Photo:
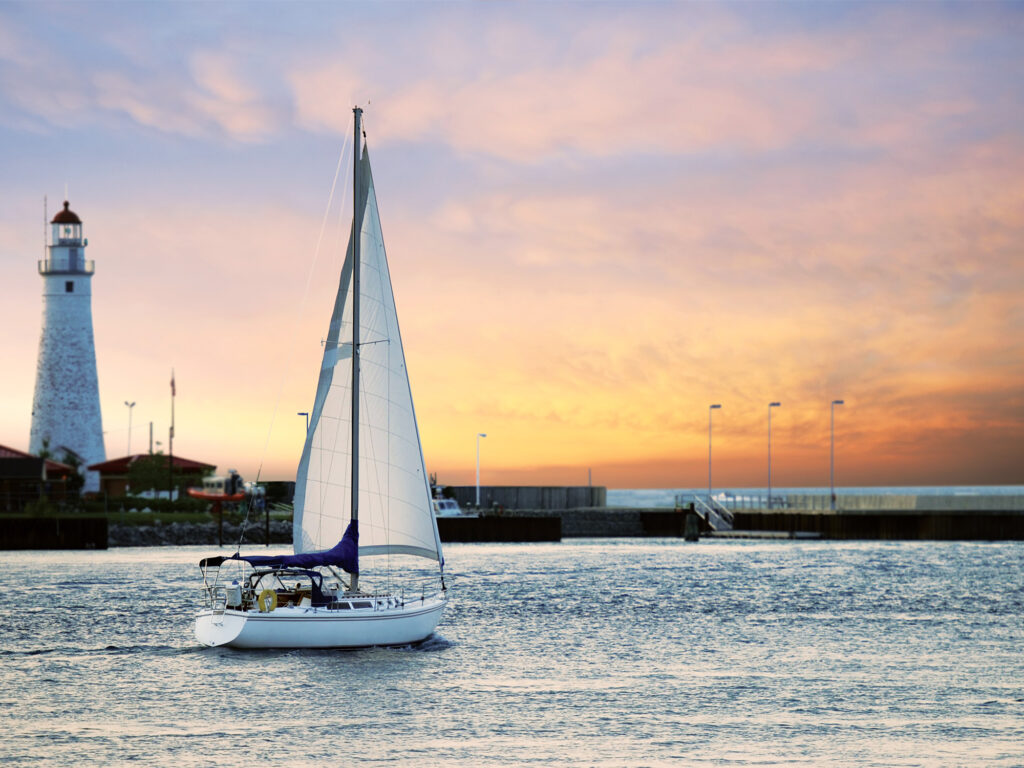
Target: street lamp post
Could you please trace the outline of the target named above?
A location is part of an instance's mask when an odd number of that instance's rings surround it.
[[[844,400],[833,400],[831,404],[830,447],[830,503],[832,512],[836,510],[836,497],[834,483],[834,410],[836,405],[844,405]]]
[[[709,436],[708,440],[709,446],[708,473],[708,493],[709,505],[711,504],[712,488],[712,411],[715,409],[721,409],[721,404],[713,404],[709,406],[709,428],[708,432]]]
[[[309,412],[298,412],[297,415],[306,417],[305,418],[306,428],[307,434],[308,432],[309,416]]]
[[[129,417],[128,424],[127,453],[126,451],[127,456],[131,456],[130,448],[131,440],[132,418],[132,411],[136,403],[135,401],[129,402],[125,400],[125,404],[128,408]]]
[[[782,406],[780,402],[770,402],[768,408],[768,503],[768,509],[772,509],[772,491],[771,458],[771,408]]]
[[[476,440],[476,505],[479,509],[480,503],[480,439],[488,436],[484,433],[478,433]]]

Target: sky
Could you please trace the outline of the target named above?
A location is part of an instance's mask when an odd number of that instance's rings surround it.
[[[0,3],[0,444],[27,450],[41,319],[44,198],[51,218],[66,195],[81,219],[95,265],[92,306],[107,457],[148,450],[150,427],[166,452],[172,368],[176,381],[174,453],[265,480],[294,479],[316,381],[344,243],[331,235],[348,226],[327,204],[349,138],[352,105],[364,106],[367,137],[427,469],[443,484],[474,484],[478,432],[482,484],[595,484],[615,488],[702,487],[708,482],[709,424],[716,487],[767,484],[770,401],[773,486],[827,486],[834,407],[835,483],[841,485],[1024,484],[1024,3],[351,2],[347,3]]]

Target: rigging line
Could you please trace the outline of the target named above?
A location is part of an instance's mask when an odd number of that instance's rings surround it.
[[[344,160],[352,131],[347,129],[344,134],[343,147],[337,163],[331,191],[322,221],[317,243],[317,253],[318,253],[326,230],[333,202],[333,198],[341,171],[345,165]],[[342,186],[342,194],[340,203],[338,207],[338,218],[340,222],[344,217],[345,201],[348,188],[347,184]],[[323,519],[321,514],[317,519],[316,541],[321,542]],[[325,489],[321,481],[318,504],[318,508],[322,511],[325,501]],[[319,463],[320,467],[320,477],[323,478],[323,443],[321,438]],[[306,293],[308,293],[313,273],[312,267],[307,276]],[[318,436],[322,436],[314,423],[314,441]],[[321,407],[326,406],[330,391],[330,386]],[[303,493],[304,504],[307,496]],[[332,374],[332,388],[333,386],[333,372]],[[305,293],[303,298],[305,302]],[[350,119],[354,120],[354,116]],[[351,125],[351,121],[347,125]]]
[[[305,285],[300,303],[300,316],[298,325],[301,326],[301,312],[305,307],[316,264],[318,260],[321,246],[348,144],[348,137],[351,131],[346,130],[327,201],[313,255],[312,261],[308,270]],[[289,354],[280,378],[277,396],[273,410],[258,469],[255,484],[259,483],[270,439],[276,420],[287,372],[291,369],[296,345],[289,345]],[[240,550],[252,505],[251,496],[246,505],[246,511],[240,529],[237,549]],[[345,187],[343,188],[341,205],[344,204]],[[295,512],[293,508],[293,520]]]
[[[339,443],[344,438],[345,456],[351,456],[351,413],[344,417],[346,404],[351,402],[351,369],[347,366],[340,366],[336,360],[332,370],[330,386],[324,402],[330,401],[338,410],[338,415],[331,415],[335,421],[333,442],[328,449],[322,432],[316,433],[321,439],[319,455],[320,475],[318,516],[316,535],[316,541],[322,542],[324,523],[327,516],[324,512],[330,485],[348,489],[348,497],[350,506],[352,484],[350,462],[343,462],[342,467],[344,474],[341,483],[333,483],[335,461],[339,455]],[[346,288],[346,295],[341,315],[338,319],[339,324],[338,337],[342,337],[346,326],[345,311],[352,312],[352,286],[351,281]],[[341,400],[338,406],[331,397],[331,393],[339,393]],[[338,534],[339,540],[346,525],[338,518],[340,524]],[[350,317],[347,326],[353,325]],[[346,248],[346,260],[349,252]]]
[[[388,363],[386,392],[388,405],[387,414],[387,447],[389,459],[387,466],[386,480],[389,490],[386,505],[385,516],[388,544],[391,544],[391,522],[390,518],[391,506],[391,496],[390,492],[391,482],[391,463],[390,459],[392,430],[391,425],[391,380],[392,376],[391,363],[391,346],[389,342],[385,349]],[[386,565],[388,591],[392,590],[392,578],[391,555],[389,546]],[[385,324],[389,321],[385,313]],[[382,294],[384,289],[382,284]]]
[[[327,474],[324,474],[325,449],[326,443],[321,443],[320,466],[320,477],[332,478],[335,462],[339,455],[339,442],[343,436],[348,447],[345,455],[350,456],[353,449],[351,438],[351,423],[352,417],[350,413],[347,430],[340,429],[346,422],[339,415],[327,468]],[[362,237],[362,231],[355,232],[355,212],[346,224],[346,213],[343,205],[338,208],[337,229],[339,240],[347,234],[348,242],[344,254],[342,267],[340,271],[344,272],[344,264],[349,258],[350,253],[354,256],[355,237]],[[351,330],[354,295],[354,287],[351,274],[350,281],[347,287],[343,309],[338,319],[338,348],[346,346],[341,340],[344,338],[346,325],[345,312],[350,313],[347,325]],[[339,368],[337,360],[333,367],[329,392],[340,392],[343,396],[343,403],[351,400],[351,368],[347,366],[343,367],[346,380],[336,384],[336,376]],[[318,542],[322,537],[325,517],[324,510],[327,498],[328,486],[322,483],[320,487],[319,511],[316,535]],[[346,486],[344,477],[342,487],[348,488],[348,506],[351,507],[352,487],[351,462],[344,462],[343,471],[347,480]],[[357,147],[353,146],[353,167],[359,159],[355,155]],[[346,345],[352,349],[351,340]],[[341,528],[346,529],[343,522]]]
[[[340,400],[333,398],[332,403],[339,413],[331,417],[335,419],[333,441],[329,449],[320,432],[321,441],[319,457],[321,478],[316,536],[317,541],[322,541],[327,496],[330,485],[348,488],[348,505],[350,509],[352,483],[350,462],[342,462],[343,479],[340,484],[331,483],[330,479],[334,477],[335,460],[341,455],[339,451],[340,441],[344,438],[345,456],[351,456],[351,412],[345,417],[347,404],[351,403],[351,367],[339,365],[339,358],[332,367],[330,388],[325,398],[325,405],[332,393],[339,394]],[[338,340],[344,336],[346,325],[351,329],[353,294],[352,275],[350,274],[341,313],[338,319]],[[345,253],[346,262],[352,252],[352,240],[354,236],[354,215],[349,225],[349,241]],[[339,519],[341,529],[338,533],[339,540],[346,525]],[[346,324],[345,316],[346,310],[350,315]]]
[[[326,515],[326,505],[330,486],[348,487],[331,482],[334,466],[338,453],[339,436],[349,433],[351,419],[345,420],[340,415],[333,415],[334,441],[329,447],[322,432],[317,433],[320,438],[319,462],[318,507],[319,512],[314,536],[319,545],[326,545],[323,539],[327,517],[334,521],[334,515]],[[352,227],[352,219],[346,228],[346,210],[344,205],[339,205],[334,223],[336,241],[343,243],[347,237],[348,242],[344,249],[340,249],[342,254],[341,265],[334,264],[336,271],[342,273],[351,247]],[[346,324],[344,315],[346,310],[351,312],[351,301],[349,297],[351,286],[346,287],[346,299],[341,313],[337,319],[337,329],[336,350],[342,350],[347,346],[351,348],[351,342],[344,342]],[[330,394],[340,392],[344,395],[349,390],[339,383],[337,377],[340,369],[343,373],[348,374],[347,366],[339,366],[340,358],[332,366],[330,385],[324,401],[325,407],[329,399],[334,404]],[[337,518],[340,529],[336,532],[339,540],[345,527],[341,518]],[[331,326],[328,330],[329,337],[335,321],[332,313]],[[345,395],[340,402],[344,403],[350,401],[350,396]],[[326,339],[323,339],[320,345],[326,347]],[[346,132],[346,140],[350,132]],[[340,412],[344,412],[343,406]]]

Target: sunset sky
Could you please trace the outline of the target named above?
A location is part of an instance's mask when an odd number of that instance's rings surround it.
[[[0,444],[27,450],[42,304],[43,197],[53,217],[67,189],[94,258],[93,312],[107,458],[127,453],[128,401],[135,401],[131,451],[148,450],[150,421],[166,451],[172,367],[177,381],[175,453],[265,479],[293,479],[312,399],[340,264],[336,237],[313,257],[354,103],[362,106],[427,468],[444,483],[472,484],[479,431],[484,484],[586,484],[616,488],[699,487],[707,482],[709,403],[722,403],[713,420],[715,485],[762,486],[767,482],[768,402],[782,401],[772,414],[773,485],[828,485],[830,401],[836,398],[836,485],[1024,484],[1024,4],[1020,3],[176,3],[0,3]]]

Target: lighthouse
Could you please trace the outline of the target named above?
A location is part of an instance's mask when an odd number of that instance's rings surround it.
[[[62,209],[51,221],[47,258],[39,262],[39,272],[43,279],[43,313],[31,423],[30,452],[37,455],[46,448],[54,460],[62,461],[68,454],[77,458],[85,478],[84,492],[98,491],[99,473],[84,470],[88,465],[106,461],[104,446],[91,308],[91,284],[95,262],[85,259],[87,240],[83,238],[82,222],[65,201]]]

